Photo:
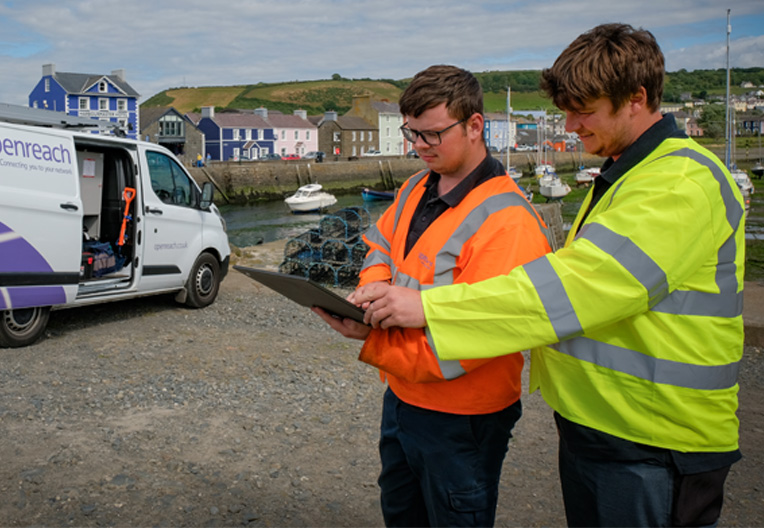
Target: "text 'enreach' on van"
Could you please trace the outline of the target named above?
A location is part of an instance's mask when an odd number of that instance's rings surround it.
[[[196,308],[213,303],[228,269],[230,251],[223,218],[212,202],[213,186],[207,182],[200,189],[171,152],[155,144],[82,132],[5,123],[0,123],[0,316],[0,346],[15,347],[31,344],[45,331],[50,310],[132,298],[146,295],[176,292],[176,300]]]

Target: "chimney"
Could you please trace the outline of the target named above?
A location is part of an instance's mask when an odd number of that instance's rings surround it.
[[[326,111],[324,115],[324,121],[337,121],[338,115],[336,111]]]
[[[42,75],[43,77],[48,76],[53,76],[55,73],[55,64],[46,64],[42,66]]]
[[[261,107],[254,110],[254,114],[266,119],[268,118],[268,112],[267,108],[263,107]]]
[[[111,75],[117,77],[120,81],[125,82],[125,70],[123,69],[119,69],[115,70],[112,70]]]
[[[293,114],[305,120],[307,120],[307,112],[306,110],[298,109],[299,110],[294,110]]]
[[[202,118],[207,118],[214,119],[215,117],[215,111],[214,106],[206,106],[201,108],[201,114]]]

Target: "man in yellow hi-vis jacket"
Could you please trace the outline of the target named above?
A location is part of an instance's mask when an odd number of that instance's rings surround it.
[[[516,268],[506,275],[471,284],[455,284],[419,292],[378,283],[359,288],[350,299],[368,307],[366,318],[374,327],[426,327],[442,359],[484,358],[502,354],[501,350],[532,348],[531,389],[539,388],[554,412],[560,436],[559,467],[568,524],[575,526],[710,526],[718,520],[723,500],[723,485],[731,465],[738,460],[737,371],[743,348],[742,294],[744,270],[744,210],[739,190],[720,160],[679,131],[672,116],[659,114],[664,74],[664,58],[651,33],[621,24],[605,24],[580,35],[542,75],[542,87],[566,114],[568,131],[577,132],[587,151],[608,158],[581,208],[563,249]]]

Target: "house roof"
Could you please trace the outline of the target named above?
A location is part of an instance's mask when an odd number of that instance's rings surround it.
[[[270,129],[274,127],[260,116],[250,113],[222,113],[216,113],[212,121],[222,128],[234,128],[239,127],[243,128],[266,129]]]
[[[140,122],[142,130],[146,128],[166,115],[172,113],[187,121],[195,127],[198,122],[192,121],[188,115],[181,114],[178,110],[173,107],[151,107],[145,108],[141,106],[139,109]]]
[[[385,101],[372,101],[371,105],[378,113],[391,114],[400,114],[399,104]]]
[[[348,130],[377,130],[377,127],[369,123],[365,120],[359,117],[351,116],[338,116],[336,121],[338,125],[341,129]]]
[[[138,97],[140,94],[134,90],[131,86],[116,75],[90,74],[63,72],[55,72],[52,76],[56,81],[67,93],[78,94],[84,93],[90,87],[102,79],[106,79],[126,95]],[[107,96],[112,94],[102,94]]]
[[[268,122],[275,128],[309,128],[313,129],[317,127],[315,124],[308,120],[296,115],[290,115],[275,111],[269,111],[266,120]]]

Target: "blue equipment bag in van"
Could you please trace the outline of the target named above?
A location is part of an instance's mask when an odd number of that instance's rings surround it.
[[[92,253],[93,257],[92,266],[92,277],[100,277],[104,275],[118,271],[124,266],[125,257],[115,255],[110,242],[98,242],[93,240],[83,242],[83,252]]]

